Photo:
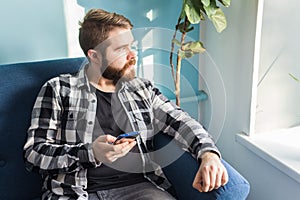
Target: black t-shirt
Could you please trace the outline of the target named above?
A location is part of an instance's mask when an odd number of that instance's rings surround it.
[[[108,189],[116,188],[142,182],[147,180],[143,177],[142,168],[142,161],[137,144],[127,155],[123,157],[118,159],[114,162],[110,164],[102,164],[101,167],[88,169],[87,177],[88,181],[88,192],[93,192]],[[94,88],[96,90],[97,102],[97,107],[95,125],[93,136],[93,141],[99,136],[105,134],[109,134],[115,136],[132,131],[128,118],[120,102],[117,97],[117,93],[109,93],[103,92]]]

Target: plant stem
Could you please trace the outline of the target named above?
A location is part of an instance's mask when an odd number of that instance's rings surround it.
[[[175,89],[176,103],[177,106],[180,106],[180,76],[181,64],[182,58],[178,56],[177,55],[177,60],[176,75]]]
[[[176,81],[174,69],[173,59],[174,45],[175,45],[173,41],[171,45],[170,59],[170,63],[172,72],[172,76],[174,83],[174,85],[176,85]],[[180,25],[181,18],[179,18],[177,23],[175,27],[175,30],[172,41],[175,39],[176,39],[176,35],[178,30],[179,23]]]
[[[182,59],[179,55],[178,57],[179,54],[177,54],[177,61],[176,74],[175,89],[176,101],[176,105],[179,106],[180,106],[180,77],[181,67]],[[183,52],[183,46],[186,35],[186,31],[184,31],[181,36],[181,48],[180,48]],[[188,18],[186,16],[185,18],[183,30],[186,30],[186,26],[188,22]]]

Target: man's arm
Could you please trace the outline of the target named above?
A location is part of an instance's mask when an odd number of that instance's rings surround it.
[[[189,151],[195,158],[199,159],[203,153],[208,152],[214,152],[220,157],[222,157],[216,146],[210,134],[203,128],[201,124],[191,117],[187,113],[183,111],[163,95],[162,95],[158,89],[154,88],[153,89],[152,97],[153,101],[153,106],[155,125],[156,129],[165,133],[175,138],[182,145],[184,149]]]
[[[79,142],[72,144],[60,144],[57,142],[60,135],[61,116],[63,108],[60,95],[48,81],[42,88],[36,100],[32,113],[31,125],[28,130],[28,136],[26,144],[24,146],[26,166],[28,170],[38,169],[40,173],[51,173],[51,174],[66,173],[78,170],[82,168],[92,167],[96,166],[96,161],[94,158],[92,148],[92,144],[86,144]]]
[[[181,110],[180,108],[173,104],[167,99],[156,89],[154,89],[154,94],[153,96],[154,102],[153,106],[155,114],[156,123],[161,131],[165,132],[172,136],[190,151],[201,163],[198,171],[195,177],[193,184],[194,188],[201,192],[207,192],[220,187],[228,182],[228,176],[227,171],[221,162],[221,156],[212,138],[208,132],[201,126],[201,124],[192,118],[186,113]]]

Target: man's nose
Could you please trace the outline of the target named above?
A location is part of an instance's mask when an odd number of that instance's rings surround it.
[[[136,55],[135,51],[131,50],[130,50],[127,55],[127,60],[131,60],[136,57]]]

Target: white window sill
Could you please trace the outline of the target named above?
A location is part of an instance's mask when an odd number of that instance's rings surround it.
[[[249,136],[242,134],[237,134],[236,137],[237,142],[241,144],[268,162],[272,165],[300,183],[300,131],[300,127],[296,127],[288,129],[275,131],[273,132],[256,134]]]

